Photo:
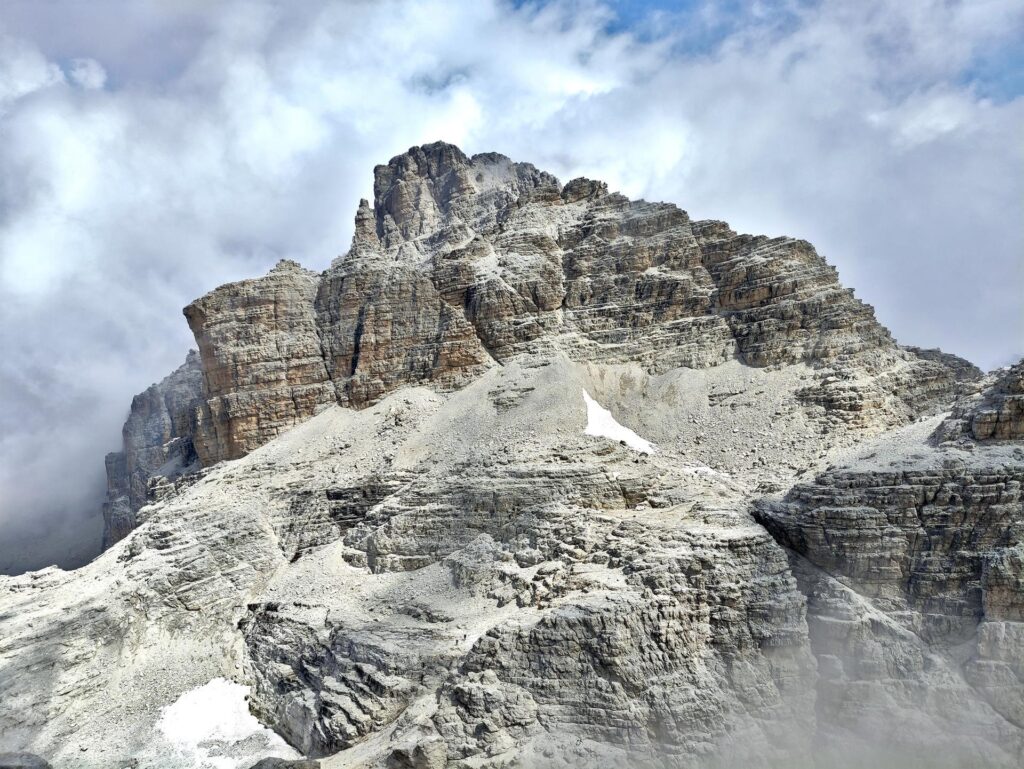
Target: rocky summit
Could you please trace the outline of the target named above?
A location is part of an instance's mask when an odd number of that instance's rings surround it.
[[[955,355],[901,346],[806,241],[736,234],[722,221],[693,221],[675,205],[630,200],[594,180],[560,181],[532,165],[439,143],[411,149],[375,170],[374,201],[359,203],[351,249],[320,274],[283,260],[267,276],[219,287],[183,310],[198,347],[178,370],[133,400],[121,452],[107,456],[106,552],[83,569],[0,577],[0,751],[39,755],[55,767],[201,767],[300,766],[434,769],[500,767],[1021,767],[1024,754],[1024,363],[986,375]]]

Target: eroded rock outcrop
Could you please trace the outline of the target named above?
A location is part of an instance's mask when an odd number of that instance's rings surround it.
[[[918,357],[940,363],[952,371],[959,382],[979,382],[985,374],[978,367],[966,360],[936,348],[923,348],[912,346],[906,346],[903,348]]]
[[[103,509],[104,524],[103,545],[105,549],[136,527],[136,512],[151,500],[149,489],[150,480],[155,477],[172,480],[199,469],[200,463],[193,441],[196,432],[195,415],[203,396],[203,372],[198,355],[191,350],[184,364],[174,372],[133,399],[129,416],[122,430],[123,450],[106,456],[107,494]]]
[[[199,458],[205,465],[241,456],[278,435],[281,431],[314,415],[323,405],[335,402],[334,387],[325,367],[313,304],[321,277],[294,262],[282,261],[265,277],[222,286],[186,307],[184,313],[197,341],[202,362],[204,401],[198,414],[194,442]]]
[[[836,272],[805,241],[738,235],[721,222],[693,222],[676,205],[629,200],[595,181],[576,179],[563,186],[552,175],[494,153],[467,157],[456,147],[441,143],[414,148],[375,170],[374,204],[360,203],[351,250],[321,276],[284,261],[266,277],[220,287],[184,310],[199,345],[204,371],[204,403],[196,418],[193,442],[203,464],[240,457],[330,403],[363,407],[403,384],[428,383],[446,390],[462,386],[493,364],[519,354],[559,350],[578,360],[617,363],[636,361],[652,372],[713,366],[735,357],[754,367],[808,362],[821,372],[804,399],[840,419],[897,423],[953,394],[953,381],[964,373],[952,356],[920,354],[897,346],[866,305],[839,284]]]
[[[1013,366],[993,372],[984,379],[976,381],[973,387],[958,398],[948,419],[936,430],[935,439],[942,441],[961,440],[990,441],[1021,440],[1024,436],[1024,361]]]
[[[53,754],[56,767],[176,767],[166,734],[155,728],[160,706],[217,675],[251,686],[250,710],[297,749],[331,766],[475,769],[505,766],[757,767],[899,765],[1017,767],[1024,745],[1024,452],[1019,433],[1020,367],[985,378],[954,355],[900,347],[806,241],[738,235],[721,222],[694,222],[675,205],[630,200],[589,179],[561,183],[531,165],[436,144],[412,149],[375,170],[374,201],[359,205],[351,250],[320,275],[285,261],[263,278],[221,286],[184,310],[200,348],[179,371],[135,400],[121,459],[110,461],[112,527],[111,550],[79,573],[49,571],[0,583],[0,747]],[[645,441],[638,450],[592,420],[586,397]]]
[[[538,426],[532,418],[541,402],[581,401],[571,363],[520,370],[525,395],[502,408],[497,371],[450,397],[435,415],[425,414],[422,400],[404,404],[386,399],[378,441],[399,446],[392,470],[302,500],[320,511],[334,499],[343,503],[329,518],[342,527],[326,545],[304,551],[289,578],[274,585],[243,623],[258,712],[308,754],[329,755],[385,733],[413,729],[395,761],[417,756],[441,766],[471,766],[520,755],[526,760],[565,762],[627,756],[636,764],[694,766],[723,753],[766,767],[808,750],[812,739],[814,667],[803,623],[804,604],[781,547],[729,500],[739,496],[728,477],[700,466],[684,467],[584,436],[576,424],[568,433],[557,420]],[[461,442],[452,427],[475,422],[482,438]],[[323,579],[324,558],[339,560],[330,582]],[[291,580],[304,585],[305,598],[295,600]],[[282,544],[285,557],[294,558],[290,535]],[[417,472],[405,469],[415,456]]]
[[[793,569],[808,600],[809,637],[819,663],[818,708],[823,740],[841,740],[871,734],[882,735],[893,756],[909,760],[920,752],[919,732],[934,733],[935,754],[951,765],[1000,766],[1023,757],[1024,672],[1020,657],[1024,635],[1024,561],[1020,558],[1024,541],[1024,447],[1009,442],[975,445],[928,443],[928,430],[920,430],[917,444],[894,436],[841,469],[830,470],[790,491],[783,502],[760,504],[757,518],[793,553]],[[1005,375],[980,395],[987,405],[1003,393]]]

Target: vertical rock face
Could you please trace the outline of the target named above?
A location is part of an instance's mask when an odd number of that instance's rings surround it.
[[[328,271],[318,301],[326,367],[337,387],[341,404],[364,406],[403,384],[429,382],[448,390],[463,383],[486,368],[489,358],[463,314],[443,300],[427,277],[416,270],[402,267],[385,268],[372,264]]]
[[[951,393],[956,373],[942,357],[917,355],[898,347],[867,306],[839,284],[836,273],[805,241],[737,235],[721,222],[693,222],[676,205],[630,201],[594,181],[579,178],[562,187],[552,175],[493,153],[467,157],[454,146],[439,143],[416,148],[375,169],[375,204],[360,203],[352,249],[320,277],[285,261],[264,278],[223,286],[185,309],[201,353],[207,398],[196,423],[195,447],[204,465],[241,456],[331,402],[362,408],[403,384],[431,383],[443,390],[465,385],[489,366],[521,353],[538,354],[559,350],[578,360],[639,363],[651,371],[712,366],[736,357],[755,367],[810,363],[822,371],[805,399],[841,419],[856,421],[867,411],[897,423]]]
[[[1024,643],[1024,558],[1024,452],[1018,443],[992,441],[987,429],[974,438],[961,434],[956,442],[902,445],[898,436],[843,469],[822,473],[813,483],[796,485],[782,503],[762,503],[757,517],[794,555],[794,570],[808,599],[808,620],[811,643],[819,662],[818,706],[825,732],[834,736],[889,733],[888,742],[913,754],[917,749],[911,728],[935,730],[935,741],[950,761],[983,766],[1018,759],[1024,754]],[[954,424],[972,431],[979,414],[996,414],[995,424],[1013,424],[1004,418],[1017,378],[1015,369],[1008,370],[975,395],[965,397],[955,411]],[[893,704],[903,713],[904,728],[892,731]],[[948,420],[936,434],[951,436]]]
[[[1019,727],[1024,710],[1022,578],[1021,544],[1024,540],[1024,507],[1021,496],[1024,468],[1020,460],[1000,466],[975,455],[966,466],[928,467],[913,463],[899,471],[853,471],[824,474],[812,485],[796,487],[785,505],[764,507],[760,518],[795,555],[794,570],[808,599],[809,635],[819,664],[818,706],[823,732],[835,738],[885,733],[887,744],[911,755],[920,748],[913,730],[932,732],[933,744],[951,760],[982,766],[1017,760],[1024,752],[1024,736]],[[893,730],[894,711],[903,723]]]
[[[473,324],[482,344],[497,360],[547,344],[565,348],[573,357],[621,361],[638,360],[656,369],[713,365],[738,354],[750,365],[769,365],[808,361],[820,362],[867,351],[895,349],[889,333],[875,321],[872,310],[839,285],[836,273],[803,241],[737,235],[721,222],[693,222],[675,205],[631,201],[598,182],[577,178],[562,188],[552,176],[494,154],[467,157],[453,147],[441,144],[415,148],[376,170],[374,211],[362,210],[356,241],[362,250],[387,254],[387,262],[411,264],[427,275],[443,298]],[[334,270],[350,270],[343,260]]]
[[[790,505],[767,518],[790,546],[829,574],[842,575],[863,595],[891,611],[916,612],[912,630],[928,642],[960,643],[971,636],[984,613],[986,563],[1001,550],[1024,535],[1020,527],[1022,466],[995,467],[986,465],[967,467],[953,462],[948,468],[909,467],[893,471],[852,471],[824,473],[813,485],[799,486],[789,494]]]
[[[1024,438],[1024,363],[1019,363],[1001,374],[991,389],[983,395],[981,401],[969,412],[971,436],[978,440],[1019,440]]]
[[[958,441],[965,446],[971,447],[974,441],[1010,441],[1024,439],[1024,361],[1013,366],[992,372],[982,379],[969,380],[965,390],[953,405],[950,415],[936,430],[933,439],[940,442]]]
[[[266,277],[223,286],[186,307],[184,312],[199,347],[203,372],[204,400],[198,416],[194,441],[198,456],[205,465],[242,456],[293,425],[314,415],[321,406],[335,401],[334,388],[324,364],[313,306],[320,276],[288,261],[281,261]]]
[[[158,384],[153,385],[133,399],[130,414],[122,430],[123,450],[106,456],[108,490],[103,508],[104,522],[103,547],[107,547],[121,539],[136,526],[135,513],[149,501],[149,482],[154,475],[172,479],[198,469],[199,463],[193,442],[195,412],[203,397],[202,372],[199,356],[191,350],[184,364]]]

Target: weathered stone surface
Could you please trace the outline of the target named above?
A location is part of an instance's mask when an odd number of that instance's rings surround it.
[[[808,599],[807,618],[811,646],[818,660],[817,707],[818,740],[826,755],[834,755],[831,765],[841,765],[844,758],[853,766],[876,764],[886,766],[987,767],[1016,766],[1024,749],[1019,720],[1022,680],[1012,661],[1019,658],[1020,647],[1006,642],[1021,623],[982,622],[978,627],[978,644],[970,643],[960,648],[928,643],[907,628],[903,617],[882,609],[846,585],[842,576],[835,578],[805,562],[797,561],[793,569]],[[985,638],[997,639],[986,647]],[[999,659],[998,647],[1006,659]]]
[[[377,734],[416,727],[416,737],[389,758],[401,765],[477,765],[509,754],[541,757],[545,749],[568,758],[583,740],[596,752],[617,751],[651,763],[668,754],[675,766],[696,766],[722,751],[760,767],[808,750],[812,739],[814,666],[805,635],[802,601],[782,550],[742,512],[724,502],[733,494],[719,477],[650,457],[638,464],[632,450],[565,435],[556,421],[526,437],[539,399],[576,389],[555,366],[526,370],[528,395],[501,408],[477,412],[480,396],[495,391],[492,382],[478,382],[454,395],[436,422],[419,405],[389,404],[382,441],[427,430],[424,445],[441,444],[413,473],[397,470],[299,499],[287,515],[340,522],[326,548],[307,549],[295,563],[307,596],[296,603],[285,585],[251,608],[243,624],[257,712],[302,750],[317,756],[351,748]],[[484,458],[450,432],[468,418],[497,440]],[[328,553],[345,564],[328,590],[344,598],[345,609],[322,593],[321,560]],[[709,488],[727,506],[718,511],[694,508]],[[424,701],[435,702],[436,712],[406,723]],[[323,511],[332,499],[342,505],[333,516]],[[369,589],[376,599],[357,597]]]
[[[929,349],[912,346],[904,346],[904,349],[921,358],[938,362],[953,372],[957,380],[961,382],[976,382],[981,380],[985,374],[977,366],[964,359],[936,348]]]
[[[336,402],[334,388],[324,364],[313,307],[320,277],[290,261],[282,261],[265,277],[223,286],[189,305],[184,312],[199,347],[203,372],[204,401],[199,412],[193,441],[201,462],[208,465],[224,459],[237,458],[266,442],[285,429],[315,414],[322,406]]]
[[[0,769],[50,769],[50,764],[42,758],[32,753],[19,752],[17,753],[0,753]]]
[[[160,477],[171,481],[200,468],[193,442],[195,412],[203,397],[202,370],[198,354],[191,350],[184,364],[173,373],[134,398],[129,416],[122,429],[123,447],[121,452],[107,454],[106,462],[108,488],[103,510],[104,520],[103,547],[107,547],[126,536],[136,525],[136,512],[150,501],[149,485],[151,478]]]
[[[920,751],[920,732],[934,732],[933,743],[952,764],[999,765],[1024,755],[1024,735],[1020,731],[1024,686],[1020,639],[1024,637],[1024,560],[1020,557],[1024,536],[1024,453],[975,451],[963,459],[922,445],[916,455],[898,455],[891,469],[857,467],[823,473],[813,483],[795,486],[783,503],[763,504],[758,517],[794,555],[794,570],[808,599],[809,636],[819,663],[818,706],[823,733],[844,736],[884,733],[892,746],[911,755]],[[904,723],[894,731],[895,716]]]
[[[435,724],[448,746],[450,761],[478,760],[507,752],[543,733],[560,735],[564,751],[567,735],[624,750],[637,762],[656,764],[660,759],[676,766],[699,766],[725,753],[749,765],[768,765],[809,750],[812,730],[771,725],[809,723],[814,709],[809,687],[815,669],[806,652],[802,601],[777,550],[755,530],[715,531],[697,524],[670,531],[625,521],[595,540],[577,561],[563,549],[557,561],[546,560],[537,573],[553,588],[540,602],[558,606],[540,617],[509,622],[486,633],[467,656],[458,682],[446,685]],[[627,578],[619,590],[596,589],[609,574],[621,568]],[[586,596],[558,604],[557,595],[589,582],[593,587]]]
[[[950,416],[937,429],[933,437],[938,441],[990,441],[1021,440],[1024,436],[1024,361],[1012,366],[992,372],[984,378],[972,381],[954,404]]]
[[[355,744],[361,738],[390,724],[407,705],[414,688],[414,681],[405,676],[411,673],[418,677],[425,665],[414,650],[391,643],[388,637],[375,638],[367,632],[345,633],[343,626],[330,625],[325,632],[279,615],[271,607],[255,615],[242,626],[249,643],[249,653],[254,661],[256,706],[267,721],[276,725],[283,736],[305,754],[319,756],[328,755]]]
[[[806,241],[738,235],[721,222],[694,222],[673,204],[631,201],[586,178],[564,184],[528,164],[437,144],[412,149],[375,170],[374,202],[359,205],[352,248],[320,276],[284,261],[265,278],[222,286],[185,309],[201,350],[181,388],[160,384],[133,408],[133,451],[109,462],[113,487],[140,524],[81,572],[44,571],[0,583],[0,747],[46,751],[60,765],[111,767],[139,756],[139,769],[178,769],[155,726],[162,706],[217,676],[249,684],[251,712],[325,767],[708,767],[1019,766],[1024,744],[1024,449],[1016,431],[1020,367],[983,380],[960,358],[899,346]],[[163,472],[184,441],[188,437],[203,470]],[[623,424],[613,434],[592,425],[591,400]],[[624,427],[646,442],[641,452],[618,440]]]
[[[1006,547],[1024,539],[1024,504],[1021,497],[1024,463],[1000,467],[954,464],[944,468],[909,468],[886,472],[829,472],[819,477],[814,485],[798,486],[790,493],[787,504],[769,509],[765,521],[789,546],[829,574],[845,576],[852,588],[892,612],[915,612],[913,631],[929,642],[959,643],[972,635],[984,612],[983,604],[985,567]]]
[[[325,274],[318,300],[318,315],[327,370],[338,389],[340,403],[363,406],[403,384],[431,382],[448,389],[463,384],[486,368],[489,358],[463,314],[442,299],[427,276],[414,269],[376,265],[370,264],[342,264]]]
[[[278,758],[265,758],[253,765],[250,769],[320,769],[321,764],[317,761],[304,759],[300,760],[290,760]]]
[[[749,365],[767,365],[805,360],[823,361],[891,345],[891,336],[874,318],[872,308],[855,299],[852,291],[841,286],[836,271],[823,260],[806,241],[738,235],[721,222],[698,222],[693,225],[694,234],[701,248],[702,263],[712,277],[715,287],[715,308],[728,319],[740,353]]]
[[[203,358],[206,402],[197,420],[194,444],[203,464],[241,456],[331,402],[363,408],[401,385],[430,383],[443,390],[465,385],[489,366],[520,354],[564,353],[577,360],[614,363],[637,362],[652,372],[713,366],[735,357],[754,367],[805,362],[822,370],[804,400],[845,421],[898,424],[952,395],[954,379],[964,373],[958,358],[900,349],[866,306],[839,284],[836,272],[805,241],[737,235],[721,222],[693,222],[676,205],[629,200],[598,182],[578,178],[563,186],[552,175],[493,153],[467,157],[455,146],[440,143],[414,148],[375,169],[374,204],[360,203],[352,246],[321,278],[285,261],[265,278],[222,287],[185,309]]]
[[[1003,372],[977,407],[973,409],[970,415],[970,433],[976,440],[1017,440],[1024,439],[1024,361]]]

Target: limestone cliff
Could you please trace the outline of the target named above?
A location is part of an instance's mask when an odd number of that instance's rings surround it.
[[[972,439],[980,441],[1021,440],[1024,436],[1024,361],[1013,366],[995,371],[982,380],[978,381],[958,398],[949,417],[936,432],[935,439],[940,440],[958,440]]]
[[[762,503],[757,518],[794,554],[793,569],[808,600],[809,638],[818,663],[817,703],[824,740],[851,734],[885,734],[885,744],[910,756],[920,751],[917,732],[923,723],[940,725],[933,738],[934,755],[963,753],[966,740],[975,766],[998,765],[1024,756],[1024,665],[1024,626],[1022,576],[1024,450],[999,447],[970,451],[937,449],[921,444],[890,456],[890,462],[877,462],[877,451],[795,487],[782,503]]]
[[[219,287],[184,309],[200,352],[133,402],[123,453],[109,458],[108,552],[79,572],[46,571],[0,582],[0,748],[41,752],[57,767],[189,767],[161,722],[161,707],[221,675],[250,687],[249,709],[297,750],[331,767],[706,767],[1019,766],[1024,747],[1024,530],[1021,365],[985,376],[954,355],[900,346],[806,241],[738,235],[721,222],[694,221],[672,204],[631,201],[586,178],[564,184],[528,164],[437,144],[412,149],[375,170],[374,201],[360,204],[351,249],[321,275],[284,261],[264,277]]]
[[[193,443],[203,465],[240,457],[331,402],[361,408],[405,383],[431,383],[446,390],[464,385],[487,368],[519,354],[558,350],[576,360],[616,363],[636,362],[652,373],[679,367],[704,368],[735,358],[755,367],[807,362],[820,372],[801,397],[824,408],[831,418],[856,421],[869,409],[873,421],[893,425],[952,395],[954,380],[962,375],[950,356],[929,355],[898,347],[867,306],[840,285],[836,272],[805,241],[737,235],[721,222],[693,222],[676,205],[631,201],[596,182],[579,178],[563,186],[552,176],[494,153],[467,157],[455,147],[440,143],[412,149],[375,170],[375,202],[359,205],[352,248],[321,276],[284,261],[264,278],[222,286],[184,309],[201,351],[204,402],[195,415]]]
[[[265,277],[223,286],[186,307],[184,312],[199,348],[203,372],[203,402],[198,411],[194,441],[198,457],[205,464],[236,458],[276,436],[284,428],[309,418],[324,404],[335,402],[334,389],[324,364],[312,303],[321,278],[293,262],[283,261]]]
[[[199,469],[199,461],[193,441],[195,410],[203,395],[203,373],[198,356],[192,350],[180,368],[133,399],[129,416],[122,429],[123,451],[106,455],[108,489],[103,509],[104,523],[103,546],[107,547],[121,539],[136,526],[135,512],[150,501],[149,483],[153,477],[172,479]]]

